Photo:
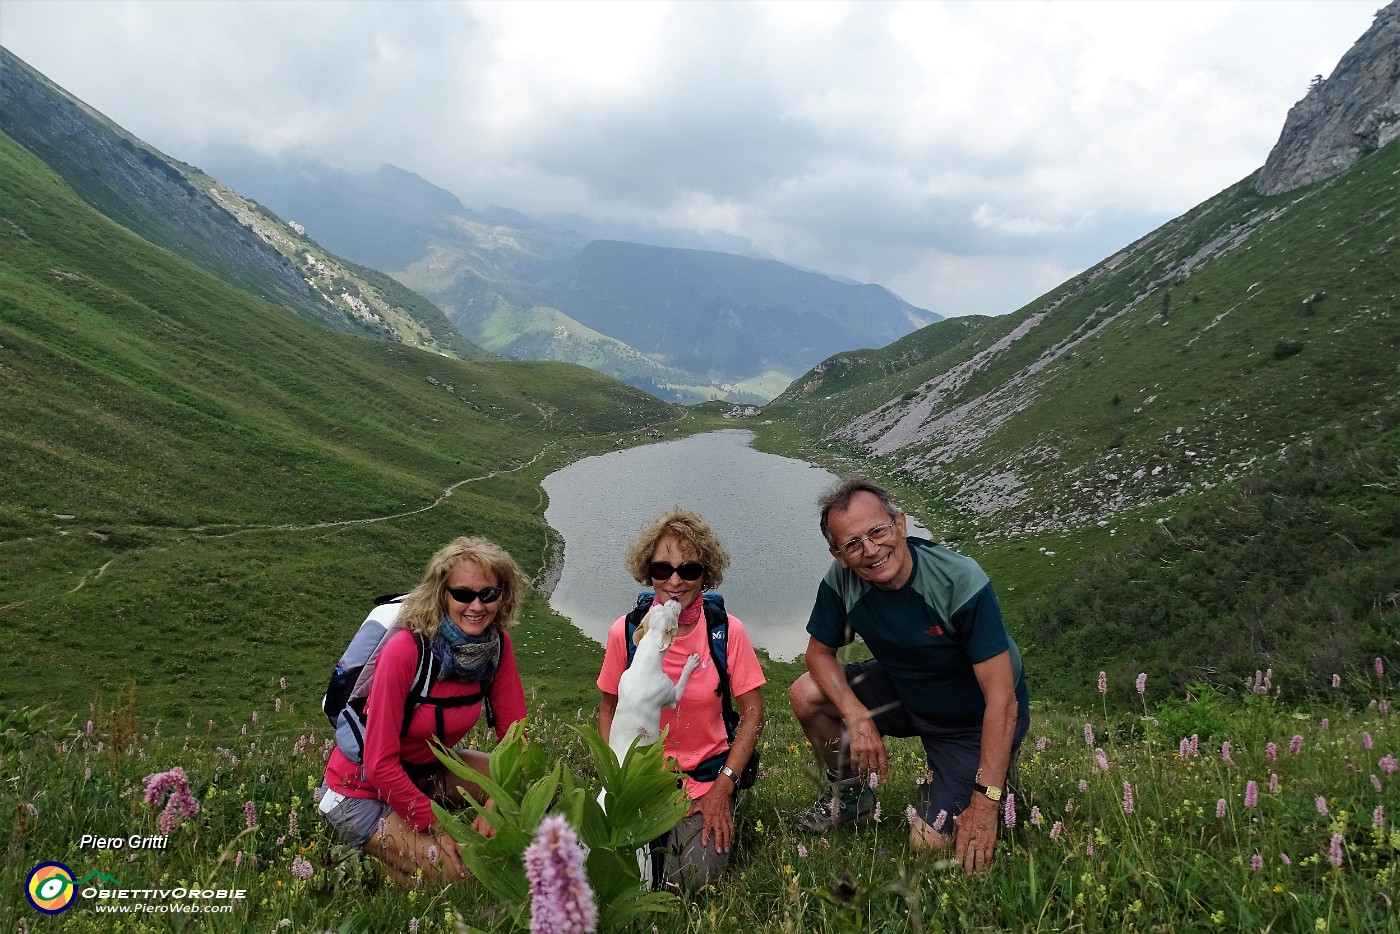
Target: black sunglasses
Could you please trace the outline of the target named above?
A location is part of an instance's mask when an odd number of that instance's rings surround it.
[[[705,572],[705,566],[698,562],[686,562],[677,567],[665,562],[650,562],[649,567],[649,574],[651,579],[660,581],[669,580],[673,574],[678,574],[683,581],[694,581],[702,577]]]
[[[503,588],[497,586],[488,587],[478,591],[463,587],[445,587],[446,593],[459,603],[467,605],[478,599],[484,604],[490,604],[496,602],[503,592]]]

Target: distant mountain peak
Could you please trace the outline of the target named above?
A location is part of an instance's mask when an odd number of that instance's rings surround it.
[[[1400,137],[1400,0],[1394,0],[1378,12],[1372,25],[1341,59],[1329,78],[1314,82],[1307,95],[1291,108],[1281,134],[1254,186],[1258,192],[1267,195],[1279,194],[1326,179],[1342,171],[1367,154]]]

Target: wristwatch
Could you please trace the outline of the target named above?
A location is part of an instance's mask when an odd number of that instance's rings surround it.
[[[719,769],[719,773],[730,779],[737,789],[739,779],[738,774],[726,764]]]
[[[984,795],[993,802],[1000,802],[1003,796],[1003,789],[995,786],[988,786],[977,783],[974,783],[974,788],[976,792]]]

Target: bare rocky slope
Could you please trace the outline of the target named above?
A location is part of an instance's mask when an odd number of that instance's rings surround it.
[[[814,457],[849,457],[952,506],[984,535],[1007,535],[1109,521],[1122,512],[1235,481],[1291,445],[1307,442],[1311,432],[1378,407],[1395,393],[1400,369],[1400,277],[1394,249],[1400,234],[1400,146],[1392,140],[1325,179],[1280,195],[1261,195],[1253,175],[1108,258],[1035,302],[1006,317],[937,323],[883,349],[836,355],[809,372],[764,410],[764,417],[799,430]],[[1330,108],[1311,124],[1320,136],[1333,135],[1336,113],[1359,113],[1356,100],[1371,101],[1393,85],[1391,41],[1397,7],[1392,4],[1338,68],[1339,74],[1372,75],[1346,98],[1313,95]]]

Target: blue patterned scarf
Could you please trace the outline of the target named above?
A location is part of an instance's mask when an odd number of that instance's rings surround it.
[[[432,654],[442,664],[442,676],[456,681],[483,684],[491,680],[499,664],[501,648],[501,637],[496,627],[491,626],[479,636],[472,636],[462,631],[448,616],[443,615],[438,632],[431,645]]]

